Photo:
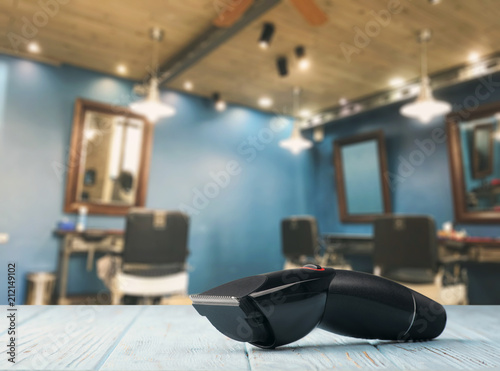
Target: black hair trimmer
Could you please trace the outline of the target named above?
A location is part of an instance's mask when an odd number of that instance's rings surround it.
[[[322,267],[315,265],[307,265],[301,268],[285,270],[243,278],[222,285],[198,295],[190,295],[194,307],[201,315],[206,317],[221,333],[237,341],[247,342],[262,348],[274,348],[300,339],[317,327],[342,335],[360,338],[390,340],[427,340],[439,336],[444,329],[446,322],[446,312],[442,305],[404,286],[384,278],[364,273]]]

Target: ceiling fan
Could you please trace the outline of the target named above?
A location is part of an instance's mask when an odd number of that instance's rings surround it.
[[[225,28],[230,27],[239,20],[242,16],[250,7],[254,2],[254,0],[237,0],[235,1],[229,1],[224,7],[220,9],[219,15],[214,19],[213,23],[216,27]],[[315,0],[285,0],[290,2],[299,12],[310,25],[315,26],[319,26],[327,22],[328,18],[326,14],[318,6]]]
[[[328,18],[326,14],[320,9],[314,0],[289,0],[301,14],[308,23],[313,26],[319,26],[327,22]]]

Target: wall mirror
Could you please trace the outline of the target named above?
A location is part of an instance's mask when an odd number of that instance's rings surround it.
[[[124,108],[78,99],[75,104],[69,163],[68,168],[64,212],[77,212],[80,206],[86,206],[90,214],[126,215],[130,207],[139,206],[144,206],[145,201],[151,151],[152,131],[152,125],[144,118]]]
[[[375,218],[391,211],[391,205],[389,187],[385,175],[387,171],[387,163],[384,136],[382,131],[377,131],[341,139],[334,141],[334,160],[338,200],[340,217],[342,222],[350,222],[367,223],[372,222]]]
[[[493,153],[494,143],[493,139],[494,127],[494,123],[488,123],[484,124],[473,124],[472,141],[472,175],[474,179],[484,179],[493,173],[493,166],[494,158]],[[466,136],[466,133],[462,134]]]
[[[482,106],[468,114],[456,112],[448,115],[447,120],[448,143],[454,198],[455,219],[459,222],[496,223],[500,222],[500,103]]]

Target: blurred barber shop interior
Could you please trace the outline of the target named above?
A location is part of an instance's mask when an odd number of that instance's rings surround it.
[[[378,0],[374,1],[298,0],[105,0],[47,0],[33,1],[1,0],[0,5],[0,277],[7,277],[10,264],[15,265],[17,280],[16,292],[19,304],[190,304],[189,294],[201,292],[237,278],[311,264],[372,273],[397,281],[444,304],[500,304],[500,0]]]

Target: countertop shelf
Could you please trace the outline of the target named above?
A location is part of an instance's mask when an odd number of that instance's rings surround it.
[[[460,369],[500,368],[500,306],[447,306],[448,324],[443,334],[433,341],[406,343],[355,339],[336,335],[317,329],[299,341],[274,350],[263,350],[250,345],[233,341],[215,330],[206,318],[199,316],[191,306],[19,306],[18,313],[17,363],[13,365],[7,362],[7,354],[3,351],[0,360],[0,369],[43,369],[60,370],[67,369],[94,370],[171,369],[175,370],[202,369],[253,370],[288,369],[306,370],[313,369]],[[6,349],[7,333],[3,331],[0,337],[0,348]]]
[[[84,231],[78,232],[80,231],[72,230],[58,229],[54,231],[54,235],[61,237],[68,235],[108,235],[123,236],[125,232],[123,231],[125,230],[117,229],[88,229]]]

